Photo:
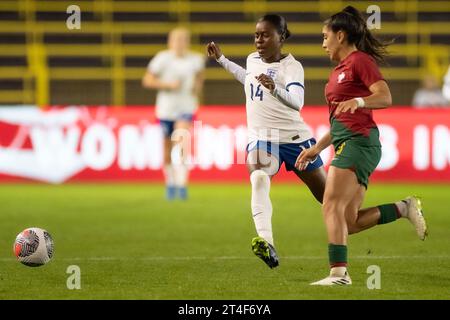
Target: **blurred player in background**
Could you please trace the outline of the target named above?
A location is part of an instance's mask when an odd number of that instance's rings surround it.
[[[330,76],[325,90],[326,98],[330,112],[330,131],[313,147],[303,151],[296,162],[296,167],[301,171],[326,148],[333,143],[335,150],[335,155],[328,172],[322,210],[327,230],[330,269],[330,276],[311,285],[347,285],[352,283],[347,271],[347,242],[348,234],[356,233],[380,224],[390,223],[400,218],[407,218],[413,224],[420,239],[424,240],[427,233],[425,221],[422,214],[420,201],[415,197],[409,197],[401,201],[360,210],[368,184],[368,178],[375,169],[381,158],[381,147],[378,128],[373,119],[372,109],[388,108],[392,103],[390,89],[382,76],[376,63],[384,61],[386,45],[374,38],[368,29],[364,17],[355,8],[348,6],[342,11],[334,15],[326,21],[323,30],[323,47],[332,60],[339,63]]]
[[[446,99],[443,94],[443,90],[439,86],[438,79],[433,75],[429,74],[424,77],[422,81],[422,87],[417,90],[414,95],[412,103],[412,106],[418,109],[421,109],[431,107],[437,108],[442,107],[449,107],[449,103]]]
[[[290,54],[284,54],[280,51],[285,41],[290,35],[285,19],[278,15],[271,14],[263,17],[258,20],[254,37],[254,41],[257,51],[248,55],[246,69],[225,58],[220,49],[214,42],[208,43],[207,48],[208,56],[216,59],[218,63],[233,75],[244,87],[246,98],[247,125],[248,129],[247,163],[252,188],[251,209],[258,237],[253,238],[252,243],[253,252],[271,268],[278,266],[279,262],[274,246],[271,218],[272,214],[272,206],[269,193],[270,189],[271,179],[278,171],[283,163],[288,171],[293,171],[308,187],[318,201],[322,202],[326,176],[322,161],[319,156],[309,163],[306,169],[301,172],[294,168],[295,161],[302,150],[312,147],[316,142],[309,128],[305,123],[299,113],[304,103],[304,73],[302,65]]]
[[[164,171],[166,186],[166,198],[171,200],[178,196],[182,199],[187,199],[187,188],[189,169],[188,164],[189,160],[190,140],[189,130],[198,106],[198,100],[203,87],[203,81],[204,59],[202,55],[190,51],[190,34],[188,30],[183,28],[177,28],[170,32],[168,38],[168,49],[157,53],[150,62],[142,81],[143,87],[158,90],[156,102],[156,115],[162,128],[164,139]],[[179,156],[176,162],[172,160],[172,151],[175,146],[179,147]]]
[[[443,95],[449,104],[450,104],[450,65],[444,77],[444,78],[442,90]]]

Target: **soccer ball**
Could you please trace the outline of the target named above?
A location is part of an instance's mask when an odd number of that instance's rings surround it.
[[[13,250],[15,255],[20,262],[26,266],[35,267],[43,265],[50,261],[53,255],[54,245],[51,235],[47,231],[40,228],[32,227],[34,228],[28,228],[18,234],[15,241]]]

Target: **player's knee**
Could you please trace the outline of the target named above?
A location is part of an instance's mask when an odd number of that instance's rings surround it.
[[[264,171],[260,169],[253,171],[250,176],[250,180],[253,188],[259,189],[267,186],[270,185],[270,179],[267,173]]]
[[[350,234],[354,234],[359,232],[362,230],[362,226],[359,223],[357,219],[347,219],[347,225],[348,233]]]
[[[324,216],[326,216],[333,212],[333,211],[336,206],[336,202],[326,198],[323,202],[322,205],[322,212]]]
[[[330,219],[337,216],[340,217],[344,217],[345,211],[345,205],[336,199],[325,199],[323,203],[322,208],[322,212],[324,216],[325,219]]]

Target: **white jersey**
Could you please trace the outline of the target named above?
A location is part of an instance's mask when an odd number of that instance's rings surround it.
[[[182,114],[191,114],[195,112],[198,106],[198,100],[193,91],[196,75],[204,69],[205,63],[203,56],[197,53],[189,52],[185,55],[180,57],[170,50],[160,51],[148,64],[148,71],[155,75],[163,82],[169,82],[180,81],[181,85],[179,90],[159,90],[157,94],[156,103],[156,115],[158,119],[169,120],[176,120]]]
[[[278,99],[271,94],[270,91],[258,82],[255,77],[265,73],[273,78],[277,88],[281,88],[289,91],[289,88],[293,86],[300,86],[304,91],[304,73],[302,65],[290,54],[278,62],[270,63],[263,62],[258,53],[254,52],[248,56],[247,61],[245,83],[247,122],[249,142],[260,140],[283,143],[298,143],[312,138],[313,136],[309,128],[303,120],[298,111],[286,106]]]

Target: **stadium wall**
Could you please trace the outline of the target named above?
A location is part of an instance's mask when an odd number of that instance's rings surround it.
[[[53,80],[50,85],[50,104],[55,105],[64,105],[71,104],[84,105],[113,104],[111,94],[113,87],[111,81],[89,80]],[[222,80],[206,80],[202,99],[204,105],[241,105],[245,100],[245,94],[241,85],[238,81]],[[143,88],[140,80],[138,81],[130,80],[126,82],[124,97],[126,105],[144,105],[153,104],[156,98],[156,91]],[[412,103],[413,97],[415,92],[420,86],[420,82],[414,79],[404,80],[389,80],[389,85],[391,92],[393,101],[398,105],[407,105]],[[311,80],[305,79],[305,85],[306,91],[304,104],[318,106],[325,104],[324,90],[327,80]],[[70,91],[66,90],[70,86]]]
[[[154,108],[145,106],[137,107],[102,107],[56,106],[44,110],[34,107],[11,107],[0,108],[0,182],[35,181],[50,183],[79,182],[119,182],[124,181],[163,182],[161,170],[162,160],[161,130],[154,116]],[[383,149],[383,157],[370,181],[397,182],[439,182],[450,183],[450,110],[435,109],[419,110],[399,107],[375,111],[375,118],[379,126]],[[191,152],[191,180],[207,182],[245,182],[249,178],[245,167],[246,127],[246,115],[244,106],[208,106],[199,110],[191,134],[192,141]],[[324,107],[306,107],[302,111],[303,118],[310,124],[315,136],[319,137],[328,131],[328,109]],[[297,181],[296,177],[282,169],[275,181]],[[333,155],[333,151],[329,148],[321,154],[328,167]]]

